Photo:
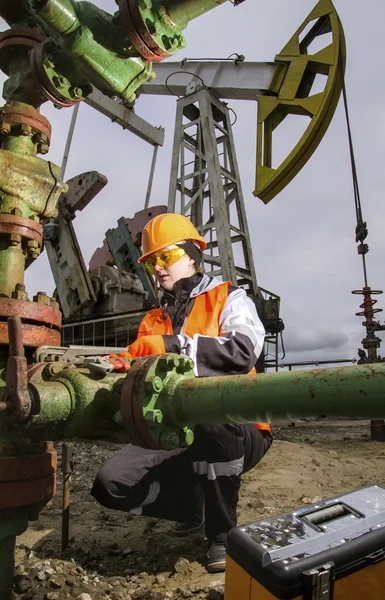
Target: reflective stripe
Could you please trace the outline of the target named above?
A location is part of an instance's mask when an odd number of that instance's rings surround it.
[[[142,513],[142,507],[150,504],[154,502],[157,498],[160,492],[160,483],[157,481],[155,481],[150,484],[148,493],[146,497],[143,501],[139,506],[134,508],[129,511],[131,514],[140,516]]]
[[[207,475],[207,480],[215,480],[219,476],[234,476],[242,474],[244,463],[244,457],[227,462],[223,462],[209,463],[205,461],[199,461],[193,462],[193,467],[194,473],[201,475]]]

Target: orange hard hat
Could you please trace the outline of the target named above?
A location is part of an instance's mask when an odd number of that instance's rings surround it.
[[[142,238],[142,245],[143,255],[139,258],[138,262],[144,262],[154,253],[159,251],[168,246],[187,240],[191,240],[197,242],[202,251],[208,246],[206,242],[188,218],[180,214],[168,213],[164,213],[156,216],[147,223],[143,231]]]

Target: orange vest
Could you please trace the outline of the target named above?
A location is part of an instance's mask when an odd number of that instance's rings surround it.
[[[196,297],[192,309],[189,314],[183,327],[183,333],[192,338],[196,334],[215,337],[220,336],[219,325],[220,315],[226,302],[228,295],[228,287],[231,282],[224,282],[212,289],[203,293]],[[167,311],[161,308],[157,308],[149,311],[142,320],[139,326],[137,338],[148,335],[173,335],[174,333],[170,317]],[[262,430],[271,431],[269,423],[255,423],[257,428]],[[249,374],[256,374],[254,367]]]

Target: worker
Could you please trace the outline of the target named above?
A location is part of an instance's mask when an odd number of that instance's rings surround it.
[[[183,536],[199,531],[204,526],[209,545],[206,557],[206,567],[209,572],[219,572],[225,569],[226,535],[237,523],[236,511],[242,474],[254,467],[262,458],[271,445],[272,439],[269,423],[253,424],[226,424],[196,425],[192,446],[169,451],[144,449],[131,444],[124,447],[102,466],[96,477],[91,493],[105,507],[177,522],[173,530],[174,535]],[[159,308],[151,310],[143,319],[139,327],[137,340],[128,347],[128,354],[111,358],[117,370],[125,370],[125,357],[133,358],[170,352],[191,357],[194,362],[194,372],[197,377],[247,374],[252,370],[262,350],[264,339],[264,329],[253,303],[244,290],[202,273],[202,251],[208,246],[189,219],[181,215],[168,213],[156,216],[145,226],[142,237],[143,254],[139,259],[164,290]]]

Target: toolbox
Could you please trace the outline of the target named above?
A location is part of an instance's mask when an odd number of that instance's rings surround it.
[[[373,485],[274,517],[265,519],[231,530],[227,537],[226,553],[225,600],[385,600],[385,488],[377,485]]]

